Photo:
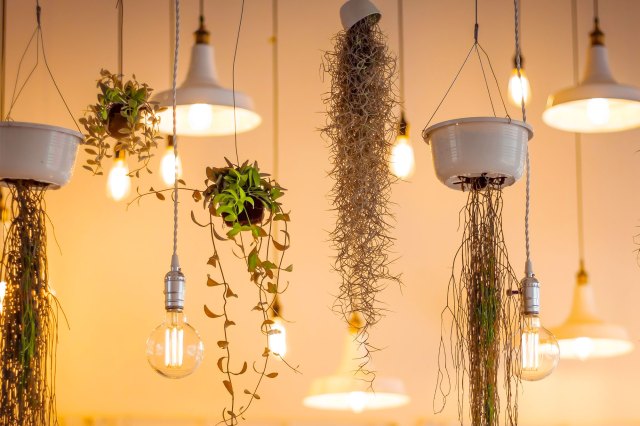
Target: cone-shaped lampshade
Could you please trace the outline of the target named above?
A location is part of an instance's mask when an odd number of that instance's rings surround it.
[[[345,338],[345,347],[342,360],[337,372],[330,376],[320,378],[313,381],[309,395],[303,401],[305,406],[319,409],[334,410],[350,410],[356,412],[379,409],[391,408],[407,404],[409,399],[405,392],[403,383],[399,378],[385,377],[376,377],[371,390],[370,377],[366,376],[359,368],[366,354],[365,349],[361,344],[357,335],[357,330],[352,329]],[[374,370],[369,362],[365,368]]]
[[[580,359],[612,357],[625,354],[633,350],[633,346],[625,329],[618,325],[606,322],[596,315],[595,299],[593,290],[588,281],[586,272],[582,269],[577,276],[577,283],[574,293],[573,304],[568,319],[560,326],[551,330],[556,337],[560,346],[560,358]]]
[[[602,133],[620,131],[634,128],[640,126],[640,89],[630,86],[620,84],[615,81],[609,67],[607,49],[604,45],[604,35],[597,26],[591,34],[591,45],[588,51],[584,79],[579,85],[564,89],[554,94],[549,96],[546,109],[543,114],[543,121],[550,126],[562,130],[581,133]]]
[[[186,79],[176,91],[177,134],[191,136],[217,136],[233,134],[235,130],[239,133],[253,129],[261,123],[261,118],[253,109],[253,103],[250,97],[243,93],[235,91],[235,108],[236,120],[234,124],[234,98],[233,91],[219,85],[214,59],[214,49],[209,43],[209,34],[201,22],[201,27],[195,32],[196,42],[192,49],[190,65]],[[160,130],[165,133],[172,133],[172,90],[167,90],[156,95],[152,100],[159,103],[160,107],[168,107],[161,114]]]

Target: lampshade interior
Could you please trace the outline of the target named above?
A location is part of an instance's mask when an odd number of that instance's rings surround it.
[[[640,102],[625,99],[599,98],[592,98],[560,103],[547,108],[543,114],[543,121],[550,126],[564,131],[584,133],[598,133],[622,131],[640,126]]]

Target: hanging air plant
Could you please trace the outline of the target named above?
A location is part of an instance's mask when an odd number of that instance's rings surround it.
[[[333,245],[337,252],[334,267],[342,279],[334,308],[342,315],[347,325],[354,311],[362,315],[363,325],[359,331],[363,345],[367,348],[367,356],[362,361],[363,367],[369,359],[368,328],[379,321],[382,314],[379,293],[390,283],[399,283],[401,279],[390,271],[392,238],[391,233],[393,220],[389,202],[391,186],[395,179],[390,173],[388,161],[396,129],[394,110],[398,103],[394,90],[396,63],[387,46],[385,37],[378,24],[381,15],[370,2],[351,0],[340,9],[345,30],[336,35],[334,50],[325,54],[325,68],[331,79],[331,88],[325,99],[328,121],[322,132],[329,138],[333,165],[330,174],[335,181],[331,196],[336,215],[336,225],[330,236]]]
[[[48,282],[46,243],[46,216],[44,200],[46,185],[16,180],[8,181],[11,195],[10,201],[13,217],[3,251],[0,276],[4,276],[7,284],[0,323],[2,338],[0,361],[2,372],[2,383],[0,391],[0,425],[37,425],[52,424],[56,421],[54,391],[58,312],[57,299],[52,295]]]
[[[139,83],[133,75],[131,80],[123,81],[121,75],[111,73],[107,70],[101,70],[97,86],[99,90],[96,103],[88,106],[87,114],[79,120],[84,127],[86,133],[84,139],[85,151],[91,156],[83,167],[95,174],[99,175],[103,174],[102,160],[106,157],[111,159],[113,151],[121,151],[131,156],[135,156],[141,165],[132,171],[127,175],[139,177],[140,170],[152,171],[147,167],[152,155],[152,150],[157,147],[158,141],[161,137],[159,133],[159,126],[158,105],[149,101],[153,89],[144,83]]]

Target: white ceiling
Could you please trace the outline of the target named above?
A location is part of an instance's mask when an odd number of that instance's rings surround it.
[[[327,195],[333,182],[327,177],[329,149],[317,130],[324,122],[322,96],[329,84],[321,69],[322,54],[339,28],[339,0],[307,1],[280,0],[281,183],[290,190],[284,200],[292,211],[291,287],[282,299],[286,317],[290,319],[288,359],[304,372],[299,376],[278,365],[279,377],[267,382],[249,416],[249,420],[421,424],[446,424],[456,418],[454,404],[437,417],[432,412],[440,315],[454,252],[459,242],[458,213],[466,197],[441,185],[434,176],[430,151],[418,136],[473,42],[473,1],[405,0],[407,113],[417,158],[417,170],[410,183],[399,183],[394,189],[396,271],[403,273],[404,288],[387,288],[383,297],[391,312],[372,332],[372,341],[385,349],[374,356],[380,374],[401,376],[413,400],[407,407],[378,413],[350,414],[316,412],[301,405],[313,377],[331,373],[339,361],[344,327],[330,309],[339,278],[331,271],[331,251],[327,236],[334,220]],[[169,267],[172,231],[171,205],[150,198],[128,208],[105,198],[105,180],[78,168],[70,185],[48,195],[48,208],[60,250],[50,232],[50,274],[71,327],[60,329],[57,378],[58,409],[61,415],[152,418],[217,417],[227,398],[216,364],[221,326],[201,313],[203,303],[216,304],[215,292],[205,285],[210,248],[207,235],[189,222],[189,211],[200,207],[186,199],[180,207],[180,258],[188,280],[187,312],[207,344],[207,358],[196,375],[180,381],[163,380],[148,368],[143,349],[147,335],[163,318],[162,278]],[[523,51],[534,94],[527,116],[536,133],[531,145],[532,181],[531,233],[534,267],[543,284],[543,322],[549,326],[560,324],[568,313],[578,261],[573,136],[546,127],[540,119],[548,93],[572,84],[569,0],[524,1]],[[592,135],[583,137],[586,262],[602,317],[626,326],[636,345],[640,331],[637,303],[640,297],[634,239],[640,217],[637,183],[639,130],[610,135]],[[548,380],[525,384],[520,403],[522,425],[640,424],[637,391],[640,357],[639,350],[618,360],[564,361]],[[94,83],[102,66],[116,71],[116,1],[42,0],[44,33],[49,63],[76,117],[95,97]],[[265,0],[247,0],[237,63],[236,86],[252,96],[265,122],[257,130],[238,136],[240,157],[259,161],[264,169],[271,170],[271,3]],[[132,73],[159,91],[169,87],[169,1],[139,0],[125,2],[125,73]],[[606,0],[599,5],[614,75],[620,81],[640,86],[639,29],[640,1]],[[503,91],[506,87],[513,54],[513,4],[507,0],[480,1],[480,42],[490,55]],[[233,45],[241,1],[208,0],[205,19],[212,34],[221,82],[230,87]],[[13,113],[14,119],[73,127],[41,66]],[[186,182],[195,186],[203,182],[205,166],[220,165],[233,151],[232,137],[180,140]],[[256,330],[260,322],[249,312],[254,302],[240,265],[231,275],[240,298],[235,311],[236,328],[232,340],[249,361],[258,358],[263,350]],[[459,116],[491,114],[479,71],[469,67],[435,119],[443,120]],[[17,62],[34,26],[34,1],[8,1],[7,85],[12,88]],[[524,262],[524,183],[505,189],[504,226],[512,264],[520,273]],[[183,0],[180,75],[184,76],[197,19],[197,1]],[[396,0],[377,0],[392,50],[397,51]],[[591,26],[591,1],[579,0],[580,54],[584,55]],[[140,187],[160,186],[158,174],[141,178]]]

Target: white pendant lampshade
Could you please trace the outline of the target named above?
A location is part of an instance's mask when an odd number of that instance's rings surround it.
[[[621,326],[606,322],[597,316],[593,290],[589,283],[586,272],[582,268],[577,276],[577,283],[574,293],[573,304],[568,319],[560,326],[551,330],[556,337],[560,346],[560,358],[579,359],[613,357],[625,354],[633,350],[633,345],[625,329]]]
[[[338,371],[332,375],[315,379],[312,384],[309,394],[303,401],[305,406],[318,409],[331,410],[349,410],[357,413],[367,410],[373,410],[397,407],[408,403],[410,399],[405,391],[403,382],[399,378],[389,377],[376,377],[371,389],[370,378],[359,368],[366,356],[366,352],[358,337],[357,330],[353,327],[345,338],[344,352]],[[370,363],[365,368],[372,370]]]
[[[187,76],[181,86],[177,88],[176,95],[177,134],[189,136],[219,136],[245,132],[253,129],[261,123],[261,118],[253,109],[253,103],[250,97],[241,92],[235,91],[235,123],[234,119],[234,95],[232,90],[220,86],[216,70],[214,56],[214,49],[209,43],[209,32],[204,28],[202,16],[200,27],[195,33],[196,44],[192,48],[191,58]],[[172,133],[172,91],[168,90],[158,93],[152,100],[167,108],[160,113],[160,131],[168,134]]]
[[[615,81],[609,67],[607,49],[604,44],[604,35],[598,27],[596,19],[596,26],[591,35],[591,45],[588,49],[585,73],[582,82],[576,86],[564,89],[554,94],[549,96],[546,109],[543,114],[543,121],[550,126],[565,131],[585,133],[601,133],[621,131],[631,129],[640,126],[640,88],[620,84]]]

